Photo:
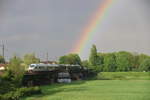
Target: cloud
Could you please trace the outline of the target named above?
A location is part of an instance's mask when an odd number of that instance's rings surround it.
[[[7,56],[11,56],[13,52],[17,52],[21,54],[34,51],[38,53],[49,51],[49,55],[54,56],[59,56],[69,52],[71,48],[75,45],[77,39],[78,40],[81,33],[83,29],[89,22],[91,17],[99,6],[102,0],[12,0],[14,1],[8,0],[0,0],[0,12],[1,10],[0,19],[0,40],[7,41],[7,45],[10,50],[10,54],[9,52]],[[149,36],[150,38],[150,23],[149,16],[150,18],[149,10],[150,12],[149,4],[150,4],[149,0],[117,0],[112,6],[105,17],[101,24],[96,31],[97,31],[86,48],[84,56],[87,56],[90,49],[92,43],[96,44],[99,50],[107,51],[111,51],[123,49],[132,51],[136,48],[137,51],[147,53],[147,51],[150,55],[149,45],[150,41]]]

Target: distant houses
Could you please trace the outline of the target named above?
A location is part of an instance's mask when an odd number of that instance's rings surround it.
[[[0,64],[0,75],[2,75],[7,66],[7,64]]]
[[[0,63],[0,71],[4,71],[6,68],[8,64],[9,63],[2,64],[4,63]],[[55,61],[42,61],[39,63],[50,64],[57,64],[57,62]],[[25,63],[21,64],[24,65],[24,64]]]
[[[5,70],[6,66],[6,64],[0,64],[0,71],[1,71]]]
[[[57,62],[55,61],[42,61],[39,63],[50,64],[57,64]]]

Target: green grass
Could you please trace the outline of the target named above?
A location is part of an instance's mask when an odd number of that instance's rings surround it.
[[[105,80],[150,80],[150,73],[148,72],[102,72],[98,74],[96,78],[96,79]]]
[[[70,84],[57,84],[46,86],[42,86],[43,94],[41,95],[37,95],[30,97],[28,97],[21,100],[150,100],[150,80],[92,80],[90,81],[80,81],[74,82]]]

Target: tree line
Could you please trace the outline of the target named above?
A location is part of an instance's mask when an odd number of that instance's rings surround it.
[[[59,58],[59,63],[72,64],[79,64],[90,69],[92,69],[96,71],[111,72],[118,72],[135,71],[150,71],[150,56],[149,56],[145,54],[131,53],[132,52],[122,51],[109,53],[105,53],[97,52],[97,50],[96,45],[93,45],[90,52],[89,59],[87,60],[81,61],[81,60],[78,54],[70,54],[63,56]]]
[[[150,56],[145,54],[131,53],[132,52],[122,51],[117,52],[105,53],[97,52],[97,50],[96,45],[92,45],[92,49],[91,47],[89,58],[86,60],[82,61],[78,54],[69,54],[59,57],[58,63],[61,64],[77,64],[86,67],[90,69],[92,69],[96,71],[110,72],[114,72],[131,71],[150,71]],[[22,59],[19,57],[15,56],[11,58],[7,67],[11,70],[15,72],[17,72],[23,68],[27,68],[29,64],[34,63],[39,63],[40,61],[41,60],[34,55],[36,54],[31,54],[33,53],[24,55],[23,59]],[[6,62],[4,58],[1,55],[0,57],[0,63],[4,63]]]

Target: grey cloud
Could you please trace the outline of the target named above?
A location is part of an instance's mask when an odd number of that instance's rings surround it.
[[[37,55],[44,59],[44,53],[49,51],[50,59],[54,59],[69,52],[76,44],[76,41],[81,37],[79,37],[81,33],[84,28],[89,22],[91,17],[96,11],[100,4],[103,0],[12,0],[1,0],[0,3],[0,41],[6,41],[5,44],[9,50],[6,54],[9,58],[14,52],[20,55],[29,52],[36,52]],[[150,18],[149,10],[150,12],[149,4],[150,4],[149,0],[118,0],[110,7],[109,12],[106,17],[98,27],[93,37],[90,41],[85,47],[84,53],[81,55],[83,58],[88,56],[90,48],[92,44],[96,44],[99,51],[107,52],[121,50],[125,50],[141,52],[150,54],[149,44],[150,42],[149,36],[150,28],[150,23],[149,16]]]

